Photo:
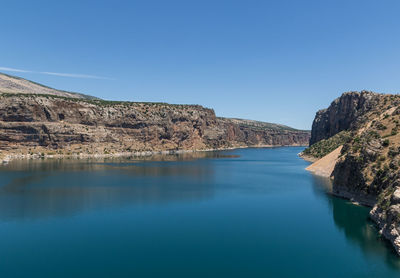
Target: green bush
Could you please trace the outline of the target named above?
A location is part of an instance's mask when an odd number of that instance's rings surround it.
[[[382,144],[384,147],[388,147],[390,143],[389,139],[385,139]]]
[[[337,148],[345,143],[349,142],[351,140],[351,136],[350,132],[346,131],[343,131],[327,139],[324,139],[318,142],[307,148],[303,151],[303,154],[311,156],[318,158],[320,158],[328,154]]]

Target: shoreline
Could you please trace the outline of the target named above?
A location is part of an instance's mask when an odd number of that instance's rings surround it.
[[[335,197],[350,201],[353,205],[356,205],[370,208],[371,209],[375,206],[376,202],[377,201],[372,199],[372,198],[365,196],[357,196],[356,194],[346,191],[342,191],[338,192],[330,192],[329,194]]]
[[[303,152],[300,152],[298,155],[299,157],[308,162],[313,162],[311,163],[315,162],[321,158],[318,158],[308,155],[303,154]]]
[[[376,200],[369,196],[362,196],[355,193],[349,192],[342,188],[336,190],[335,192],[332,187],[332,192],[327,192],[327,194],[335,197],[350,201],[352,204],[357,205],[373,208],[376,203]],[[333,168],[331,166],[333,165],[323,165],[322,169],[323,168],[332,168],[332,169],[327,169],[330,171],[324,171],[320,169],[313,169],[311,166],[316,162],[324,158],[316,158],[311,156],[303,155],[299,152],[299,156],[306,161],[312,163],[304,169],[316,176],[325,178],[329,179],[333,181],[334,177],[330,173]],[[335,160],[331,161],[332,162]]]
[[[98,153],[96,154],[81,153],[79,154],[52,154],[48,155],[34,154],[5,154],[0,160],[0,165],[8,164],[9,162],[17,160],[49,159],[75,159],[106,158],[141,157],[147,157],[155,155],[170,155],[190,153],[212,152],[219,151],[223,151],[239,149],[256,148],[266,148],[289,147],[306,147],[306,145],[294,144],[292,145],[264,145],[244,146],[240,146],[221,148],[210,149],[176,150],[152,151],[146,151],[126,152],[103,154]]]

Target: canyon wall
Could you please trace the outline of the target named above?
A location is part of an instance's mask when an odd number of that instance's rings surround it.
[[[310,137],[310,133],[279,125],[246,120],[217,118],[213,110],[197,105],[174,105],[162,103],[143,103],[106,101],[95,99],[70,98],[51,95],[16,94],[2,93],[0,97],[0,151],[23,154],[36,153],[40,151],[45,153],[68,154],[105,154],[156,151],[201,150],[256,146],[307,145]]]

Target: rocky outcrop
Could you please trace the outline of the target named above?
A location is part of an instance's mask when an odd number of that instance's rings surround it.
[[[400,256],[400,175],[399,171],[400,161],[400,136],[399,132],[400,126],[400,95],[385,95],[365,91],[360,93],[354,92],[346,93],[332,103],[329,108],[318,112],[313,124],[312,134],[310,142],[315,144],[312,146],[327,145],[340,132],[346,131],[348,135],[342,142],[343,146],[332,173],[333,183],[333,194],[373,207],[370,214],[371,218],[376,222],[382,235],[391,241]]]
[[[400,228],[399,224],[400,220],[400,202],[396,200],[391,200],[391,204],[386,210],[377,205],[374,206],[370,213],[371,218],[376,222],[379,228],[382,235],[390,241],[391,241],[393,246],[398,254],[400,254]],[[399,193],[400,187],[393,191]],[[393,199],[393,196],[399,194],[393,194],[391,198]]]
[[[334,100],[328,108],[318,111],[312,125],[310,144],[311,145],[323,139],[327,139],[341,131],[356,128],[359,122],[363,120],[363,116],[374,107],[379,100],[379,94],[366,91],[360,92],[350,92],[344,93],[341,97]]]

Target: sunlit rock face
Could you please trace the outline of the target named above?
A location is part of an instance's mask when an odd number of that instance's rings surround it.
[[[350,92],[344,93],[341,97],[334,100],[328,108],[318,111],[313,122],[310,143],[313,144],[323,139],[327,139],[341,131],[356,128],[358,123],[363,120],[363,115],[375,107],[379,101],[379,94],[366,91],[360,92]]]

